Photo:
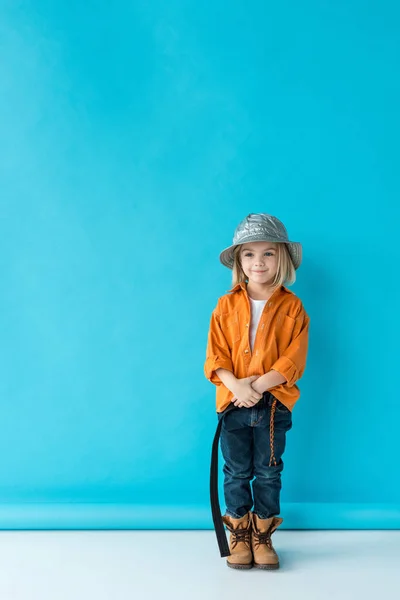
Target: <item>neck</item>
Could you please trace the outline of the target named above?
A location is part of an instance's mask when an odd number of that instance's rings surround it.
[[[253,299],[258,299],[262,300],[265,299],[269,299],[272,295],[277,289],[277,287],[273,287],[269,285],[265,284],[259,284],[251,282],[247,282],[247,291],[249,296]]]

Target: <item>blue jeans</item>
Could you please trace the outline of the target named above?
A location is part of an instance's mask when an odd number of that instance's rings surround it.
[[[252,483],[252,488],[254,499],[254,512],[260,518],[265,519],[280,514],[281,473],[284,465],[282,458],[286,443],[286,432],[292,428],[292,413],[267,390],[260,401],[252,408],[236,408],[225,415],[223,420],[220,437],[222,454],[225,462],[223,469],[224,475],[224,493],[226,508],[226,514],[236,518],[240,518],[253,508],[253,500],[250,487],[250,481],[255,477]],[[270,422],[272,402],[276,400],[273,424],[273,436],[270,435]],[[218,413],[219,420],[223,413]]]

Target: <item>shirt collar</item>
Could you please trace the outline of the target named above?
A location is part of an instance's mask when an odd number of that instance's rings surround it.
[[[240,289],[247,291],[247,283],[244,281],[240,281],[242,282],[239,282],[234,286],[230,289],[229,288],[228,292],[234,292],[239,290]],[[293,294],[292,290],[289,289],[282,285],[274,292],[273,296],[274,294],[278,292],[279,293],[284,290],[288,291],[288,292]]]
[[[233,292],[241,288],[245,290],[247,290],[247,286],[246,282],[242,281],[238,283],[229,290],[227,291],[229,292]]]

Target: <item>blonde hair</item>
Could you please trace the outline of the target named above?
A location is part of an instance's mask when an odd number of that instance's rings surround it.
[[[282,242],[276,242],[277,254],[278,254],[277,267],[277,271],[274,280],[271,285],[274,289],[282,285],[292,285],[296,280],[296,271],[289,253],[286,243]],[[232,272],[232,287],[242,281],[247,282],[248,280],[242,268],[240,258],[240,253],[243,245],[240,244],[234,248],[233,257],[234,260]]]

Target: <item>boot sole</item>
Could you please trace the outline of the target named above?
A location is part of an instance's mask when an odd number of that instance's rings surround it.
[[[274,570],[279,569],[280,566],[279,563],[275,564],[261,564],[253,563],[253,567],[255,568],[267,570]]]
[[[226,562],[227,566],[234,569],[247,570],[253,568],[253,564],[252,563],[246,564],[234,564],[227,561]]]

